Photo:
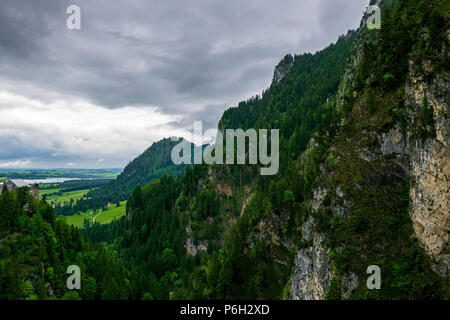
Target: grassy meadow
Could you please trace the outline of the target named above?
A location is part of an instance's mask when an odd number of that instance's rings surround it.
[[[66,202],[68,203],[72,199],[75,201],[79,199],[84,197],[84,195],[88,193],[89,189],[76,190],[76,191],[63,192],[59,189],[45,189],[40,191],[40,193],[41,197],[45,195],[46,195],[47,200],[51,203],[57,203],[62,204]],[[62,194],[54,194],[56,193],[60,193]]]
[[[81,227],[86,219],[91,223],[93,222],[94,218],[96,223],[106,224],[111,222],[115,219],[118,219],[124,215],[126,211],[126,201],[122,201],[120,204],[120,207],[118,207],[114,204],[109,206],[107,210],[103,210],[99,209],[94,211],[93,210],[89,210],[85,212],[76,214],[71,216],[59,216],[64,219],[65,219],[67,223],[73,225],[77,227]]]
[[[95,218],[95,222],[103,224],[109,223],[125,215],[126,207],[126,201],[121,201],[119,208],[114,203],[106,209],[108,210],[103,210],[99,209],[95,210],[90,209],[84,212],[80,212],[74,215],[68,216],[59,216],[60,219],[65,219],[67,223],[78,227],[82,227],[84,220],[88,220],[91,224]],[[75,202],[82,198],[88,193],[90,189],[83,189],[65,192],[62,188],[52,188],[50,189],[43,189],[39,192],[41,197],[46,196],[47,201],[52,204],[60,204],[69,203],[72,198]]]

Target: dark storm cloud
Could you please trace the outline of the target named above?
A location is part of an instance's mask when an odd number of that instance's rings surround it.
[[[182,129],[191,126],[194,120],[204,120],[204,128],[215,127],[225,109],[263,90],[270,84],[274,66],[287,53],[312,52],[321,49],[351,28],[356,28],[368,1],[358,0],[292,0],[278,1],[256,0],[249,1],[233,0],[155,0],[151,1],[139,0],[118,1],[96,0],[2,0],[0,14],[0,91],[4,90],[46,103],[52,103],[57,99],[65,101],[80,99],[105,108],[115,109],[130,106],[144,108],[155,107],[163,114],[180,117],[170,123]],[[66,7],[72,4],[80,5],[82,14],[82,30],[68,30],[66,26]],[[15,149],[7,154],[19,157],[26,152]]]
[[[319,24],[323,33],[327,35],[326,30],[345,30],[350,25],[354,27],[358,27],[362,16],[369,2],[370,1],[360,1],[360,5],[355,5],[355,0],[340,0],[336,1],[322,0],[318,0],[319,8]],[[328,33],[328,41],[335,41],[334,34],[332,33]]]
[[[48,1],[30,1],[32,2],[6,0],[1,2],[0,19],[0,49],[2,53],[0,60],[6,57],[23,59],[31,59],[35,56],[40,54],[43,50],[39,39],[49,34],[44,13],[41,9],[43,7],[48,8],[50,13],[55,6],[48,6]]]

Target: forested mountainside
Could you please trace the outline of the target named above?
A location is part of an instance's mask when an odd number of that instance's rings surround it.
[[[147,290],[158,298],[190,298],[290,298],[295,299],[386,298],[390,299],[449,298],[448,265],[448,128],[448,12],[445,1],[389,1],[382,4],[382,30],[365,29],[367,16],[363,18],[360,29],[339,39],[337,43],[315,54],[285,57],[275,71],[273,84],[259,97],[255,97],[224,113],[218,128],[280,128],[280,172],[274,177],[259,176],[255,166],[196,166],[176,181],[166,178],[134,192],[129,201],[127,218],[107,226],[94,225],[87,233],[96,241],[106,241],[120,253],[126,263],[137,266],[143,275],[141,293]],[[365,284],[368,265],[377,265],[382,269],[383,285],[381,290],[368,290]]]
[[[317,140],[304,156],[304,163],[320,155],[321,159],[317,164],[317,176],[308,203],[311,213],[302,226],[302,235],[311,240],[311,246],[297,250],[294,270],[289,285],[290,297],[303,299],[343,298],[391,298],[412,299],[449,298],[449,243],[450,217],[448,180],[449,176],[449,66],[448,48],[449,34],[449,3],[445,1],[390,1],[383,4],[382,29],[374,36],[369,30],[361,28],[354,60],[344,78],[336,115],[339,120],[333,130],[327,134],[325,140]],[[381,290],[365,290],[366,269],[368,265],[378,265],[381,269],[383,277]]]
[[[97,189],[92,190],[86,194],[87,198],[80,199],[72,205],[65,205],[56,207],[57,214],[69,215],[88,210],[100,208],[104,206],[109,202],[116,203],[127,199],[130,195],[134,188],[138,185],[144,186],[151,181],[160,178],[163,174],[168,174],[176,177],[184,172],[186,165],[176,165],[172,163],[171,156],[171,152],[173,148],[179,141],[172,141],[169,137],[154,143],[145,151],[126,166],[123,171],[118,177],[107,184]]]
[[[120,261],[108,254],[104,249],[94,245],[86,236],[82,236],[77,229],[66,224],[63,217],[56,218],[53,208],[44,200],[38,201],[31,197],[28,186],[10,192],[5,187],[0,197],[0,299],[17,300],[24,299],[28,300],[45,299],[65,299],[69,300],[80,299],[126,299],[128,294],[128,281],[125,276],[125,272]],[[76,265],[80,267],[81,273],[81,290],[67,290],[66,281],[69,276],[66,272],[69,265]]]
[[[289,191],[265,210],[252,213],[253,205],[243,212],[251,192],[255,192],[252,201],[255,206],[266,205],[262,203],[273,186],[273,177],[265,178],[260,177],[257,168],[243,165],[229,166],[215,166],[197,165],[193,168],[187,168],[183,176],[176,180],[168,176],[145,187],[135,189],[127,204],[127,217],[105,226],[95,225],[85,231],[94,241],[111,243],[112,250],[117,250],[128,265],[135,267],[141,278],[139,294],[149,290],[155,298],[167,299],[172,291],[172,298],[279,298],[283,287],[288,280],[293,254],[284,246],[273,247],[263,240],[255,242],[251,252],[244,253],[245,243],[252,231],[265,215],[276,216],[283,214],[283,225],[292,232],[295,228],[296,214],[285,216],[279,203],[293,199],[294,193]],[[285,141],[290,141],[288,154],[294,157],[304,150],[322,116],[331,110],[331,101],[339,86],[356,34],[351,32],[346,36],[340,38],[337,43],[314,55],[310,54],[285,58],[293,61],[292,68],[279,83],[275,83],[261,96],[240,104],[240,110],[226,112],[220,124],[231,123],[234,116],[254,126],[257,121],[261,128],[282,128],[280,146],[286,146]],[[287,170],[287,158],[280,149],[282,173]],[[238,122],[233,128],[247,128],[248,126]],[[273,254],[280,255],[281,264],[274,261]],[[211,278],[207,281],[205,271]],[[253,109],[255,116],[247,109]]]
[[[85,231],[95,242],[106,242],[140,278],[135,294],[137,299],[149,291],[155,298],[298,299],[449,299],[449,161],[449,62],[448,58],[449,12],[448,1],[382,1],[382,30],[366,29],[367,16],[363,17],[360,28],[340,38],[336,43],[317,53],[285,57],[276,69],[271,87],[262,94],[225,111],[219,129],[280,128],[280,172],[274,176],[260,176],[256,166],[236,165],[199,165],[189,169],[178,179],[165,177],[133,192],[127,204],[127,217],[108,225],[94,225]],[[381,268],[382,286],[380,290],[367,290],[367,268],[371,264]]]
[[[337,42],[319,52],[285,57],[276,68],[271,86],[260,95],[224,112],[219,129],[280,129],[280,170],[275,176],[261,176],[256,165],[198,165],[186,168],[181,176],[166,175],[132,191],[127,203],[127,216],[106,225],[94,224],[81,231],[95,243],[101,244],[106,252],[92,246],[84,237],[82,250],[97,251],[117,265],[113,267],[90,265],[95,259],[85,258],[80,251],[77,262],[86,265],[86,273],[96,280],[96,297],[177,299],[450,299],[449,266],[449,132],[449,3],[443,0],[390,0],[380,2],[382,22],[380,31],[366,29],[368,15],[364,16],[359,29],[339,38]],[[381,290],[368,290],[366,268],[375,264],[381,269]],[[16,263],[17,250],[12,245],[1,249],[3,270],[12,270],[7,263]],[[25,236],[29,230],[7,231],[6,240]],[[26,221],[45,221],[43,210],[31,218],[23,216]],[[45,271],[33,291],[37,292],[49,278]],[[39,271],[39,261],[48,257],[42,256],[28,264]],[[65,247],[55,231],[57,247]],[[114,270],[108,282],[100,280]],[[15,276],[2,270],[11,279]]]

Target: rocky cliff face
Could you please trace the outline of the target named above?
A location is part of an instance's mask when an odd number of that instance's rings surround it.
[[[409,161],[412,180],[410,195],[412,200],[410,213],[416,235],[429,255],[434,261],[434,270],[442,276],[449,276],[450,268],[450,245],[449,241],[450,225],[450,187],[449,183],[450,169],[450,150],[449,146],[450,136],[450,118],[448,102],[450,98],[450,88],[448,75],[440,75],[432,81],[430,85],[423,83],[420,78],[414,77],[411,72],[411,81],[405,88],[408,104],[414,107],[413,111],[420,110],[423,102],[427,101],[432,113],[434,125],[432,129],[435,133],[435,137],[430,137],[422,141],[411,139],[411,132],[408,136],[408,149]]]
[[[410,61],[410,70],[404,87],[403,97],[409,123],[406,127],[397,120],[391,120],[391,126],[387,129],[368,127],[358,131],[359,138],[331,148],[331,155],[341,159],[347,156],[355,156],[360,159],[360,166],[370,163],[381,173],[377,179],[385,180],[406,179],[410,179],[410,202],[409,213],[415,234],[419,243],[431,259],[433,271],[441,277],[450,277],[450,188],[449,184],[450,166],[450,112],[448,104],[450,97],[449,74],[444,72],[434,73],[432,62],[425,62],[421,69],[433,76],[425,81],[423,75],[419,76],[414,71],[415,67]],[[329,190],[325,182],[316,187],[313,192],[314,196],[310,203],[310,215],[304,224],[302,230],[302,238],[311,239],[309,247],[299,249],[296,255],[294,269],[290,281],[290,295],[291,299],[310,300],[324,299],[327,291],[334,276],[333,263],[327,243],[328,234],[315,232],[318,223],[313,214],[319,210],[328,209],[335,215],[345,218],[350,209],[346,202],[346,196],[339,190]],[[367,17],[363,17],[359,31],[359,38],[355,50],[355,54],[342,81],[337,100],[338,107],[343,105],[345,91],[352,87],[357,67],[361,60],[361,45],[367,35],[364,31]],[[366,283],[355,274],[351,272],[338,278],[342,297],[347,298],[354,289]],[[429,109],[432,118],[426,129],[431,133],[425,137],[418,137],[415,125],[420,119],[425,103]],[[354,115],[352,126],[359,127],[362,111],[365,106],[359,92],[353,92],[354,97],[361,100]],[[343,198],[339,203],[333,200],[328,205],[323,203],[327,194],[333,194],[335,198]],[[362,147],[364,139],[377,141],[370,148]],[[334,172],[328,172],[321,166],[321,177],[332,176]],[[350,148],[346,155],[344,148],[347,144]],[[382,119],[371,118],[375,122]]]
[[[302,228],[302,235],[303,239],[311,239],[311,246],[307,248],[302,248],[297,251],[294,268],[290,281],[290,298],[296,300],[321,300],[325,299],[325,295],[333,275],[332,261],[329,256],[329,249],[325,246],[326,234],[314,232],[315,219],[310,215]],[[351,87],[354,80],[356,71],[362,55],[362,44],[367,36],[365,32],[368,17],[366,14],[362,19],[360,27],[356,32],[358,33],[354,50],[355,54],[348,65],[338,91],[337,99],[336,103],[338,107],[342,107],[346,90]],[[322,207],[322,203],[326,195],[329,191],[323,186],[318,186],[313,192],[313,198],[310,202],[311,211],[316,212]],[[351,292],[351,289],[358,285],[358,280],[356,276],[346,277],[341,281],[347,289],[344,296],[348,296]],[[318,146],[313,138],[308,149],[303,156],[303,160],[307,157],[313,147]],[[335,206],[335,211],[344,216],[348,210],[340,206]],[[321,169],[321,175],[326,175],[325,171]],[[340,191],[337,192],[341,197]]]
[[[307,239],[312,239],[311,247],[298,250],[295,260],[295,270],[291,279],[291,298],[295,300],[320,300],[324,299],[327,288],[332,277],[332,266],[329,260],[328,253],[328,249],[322,244],[326,237],[322,234],[314,233],[313,230],[314,219],[310,216],[302,229],[302,236]]]
[[[444,277],[449,277],[450,259],[449,234],[450,230],[450,187],[449,183],[450,167],[450,154],[449,143],[450,139],[449,96],[450,91],[448,75],[442,74],[427,84],[419,77],[415,76],[411,64],[410,78],[405,87],[406,104],[410,109],[410,122],[414,122],[425,101],[430,109],[433,119],[431,127],[427,129],[433,132],[432,136],[421,139],[416,136],[415,130],[411,128],[404,132],[397,126],[386,133],[382,133],[379,137],[382,155],[396,155],[396,161],[411,178],[411,184],[410,195],[411,199],[410,214],[416,236],[434,263],[434,271]]]

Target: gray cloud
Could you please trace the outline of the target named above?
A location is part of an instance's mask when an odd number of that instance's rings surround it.
[[[188,128],[194,120],[203,120],[205,128],[216,127],[222,112],[240,101],[260,92],[270,84],[274,66],[287,53],[313,52],[324,47],[351,28],[356,28],[368,1],[354,0],[288,0],[280,1],[254,0],[243,2],[239,0],[199,0],[195,1],[169,0],[88,1],[84,0],[3,0],[0,15],[0,90],[49,104],[59,101],[72,102],[82,100],[103,108],[118,109],[130,106],[141,108],[156,107],[159,112],[177,119],[167,123],[181,130]],[[0,138],[0,144],[10,151],[0,153],[0,160],[28,157],[52,158],[53,151],[68,143],[57,139],[55,143],[42,148],[20,147],[27,144],[23,141],[11,143],[4,136]],[[82,12],[82,30],[70,30],[66,28],[66,7],[71,4],[80,5]],[[124,165],[124,161],[101,155],[105,160],[102,164]],[[124,159],[134,156],[141,144],[136,144],[128,154],[123,147]],[[80,154],[79,162],[89,163],[87,154]],[[23,126],[24,132],[31,129]]]

